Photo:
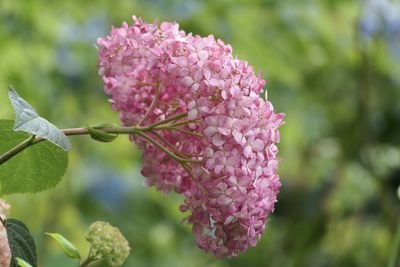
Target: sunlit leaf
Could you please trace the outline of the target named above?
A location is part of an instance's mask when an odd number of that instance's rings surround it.
[[[32,265],[22,259],[18,257],[16,257],[15,260],[17,262],[18,266],[23,267],[32,267]]]
[[[80,253],[72,243],[61,235],[57,233],[45,233],[57,241],[57,242],[61,247],[66,255],[71,258],[77,259],[81,259]]]
[[[10,86],[8,94],[12,105],[15,112],[15,124],[13,128],[16,131],[21,131],[29,133],[43,138],[55,144],[68,152],[72,148],[69,140],[67,136],[59,129],[54,125],[45,119],[39,116],[35,109],[31,105],[18,95],[16,91]]]
[[[68,153],[57,146],[47,141],[43,141],[24,150],[6,162],[0,165],[0,194],[25,193],[32,193],[41,191],[52,188],[58,184],[64,174],[68,164]],[[28,134],[20,132],[15,132],[11,129],[15,121],[9,120],[0,120],[0,154],[4,153],[28,138]]]

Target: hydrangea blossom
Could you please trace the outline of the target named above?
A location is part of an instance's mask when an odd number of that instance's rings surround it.
[[[109,266],[114,267],[118,267],[122,265],[128,256],[131,249],[128,242],[125,238],[121,233],[118,228],[114,227],[107,222],[97,221],[90,226],[85,236],[87,241],[91,244],[91,256],[96,260],[105,260]]]
[[[10,262],[11,258],[11,252],[8,243],[7,234],[6,236],[6,231],[3,225],[0,222],[0,267],[9,267]],[[4,220],[6,216],[6,214],[10,207],[10,205],[4,201],[0,199],[0,217]]]
[[[284,114],[276,113],[271,103],[260,98],[265,82],[246,62],[233,57],[231,46],[211,36],[202,37],[179,30],[178,24],[168,22],[148,24],[133,16],[135,23],[131,26],[125,23],[119,28],[113,28],[110,36],[98,39],[99,51],[99,72],[105,83],[105,92],[109,94],[113,109],[119,113],[124,125],[149,125],[182,114],[178,120],[164,128],[141,135],[132,135],[131,139],[142,149],[144,155],[142,173],[146,178],[145,184],[166,192],[174,190],[186,196],[180,211],[191,211],[186,221],[193,225],[193,232],[199,247],[220,257],[233,256],[256,244],[264,230],[268,215],[273,211],[279,189],[281,185],[277,173],[278,160],[276,143],[280,142],[278,128],[283,122]],[[149,138],[160,141],[174,154],[197,161],[183,164],[162,151],[154,143],[148,142]]]

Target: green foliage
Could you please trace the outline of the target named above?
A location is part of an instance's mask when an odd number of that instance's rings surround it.
[[[117,138],[118,136],[118,134],[114,134],[108,133],[98,128],[106,127],[108,126],[96,127],[90,127],[90,126],[88,127],[89,133],[92,139],[101,142],[106,142],[104,143],[111,142]]]
[[[77,249],[71,242],[61,235],[57,233],[45,233],[54,239],[61,247],[63,251],[67,256],[71,258],[80,260],[81,258],[81,256],[78,250]]]
[[[34,267],[37,267],[37,261],[36,248],[35,243],[28,228],[27,228],[25,224],[20,221],[13,219],[8,219],[5,221],[5,225],[7,233],[9,245],[12,253],[12,257],[10,267],[19,267],[17,265],[24,266],[20,264],[21,261],[16,260],[17,257],[25,261]]]
[[[18,266],[23,267],[32,267],[32,265],[20,258],[16,257],[15,259],[18,265]]]
[[[15,113],[15,124],[13,128],[14,131],[23,131],[33,135],[38,136],[49,141],[67,151],[71,149],[71,145],[67,136],[60,130],[54,125],[38,115],[35,109],[31,105],[18,95],[16,91],[12,88],[10,88],[8,93],[10,101],[14,109]]]
[[[0,166],[0,191],[1,195],[16,193],[32,193],[42,191],[53,187],[58,184],[64,174],[68,164],[68,154],[60,148],[53,144],[47,141],[43,141],[26,149]],[[0,154],[4,153],[15,146],[30,138],[28,134],[22,133],[17,133],[12,130],[15,121],[7,120],[0,120]]]

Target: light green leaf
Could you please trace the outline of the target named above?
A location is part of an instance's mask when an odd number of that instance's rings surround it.
[[[23,267],[33,267],[32,265],[22,259],[18,257],[15,258],[15,259],[18,265],[18,266]]]
[[[79,259],[80,261],[81,257],[79,252],[76,248],[72,243],[61,235],[57,233],[45,233],[48,235],[57,241],[57,242],[61,247],[66,255],[70,257],[70,258]]]
[[[48,140],[68,152],[71,148],[71,144],[67,136],[59,129],[54,125],[45,119],[39,116],[35,109],[31,105],[18,95],[16,91],[10,86],[8,94],[10,101],[15,112],[15,120],[14,131],[21,131],[29,133],[42,138]]]
[[[97,141],[102,142],[111,142],[117,138],[118,136],[118,134],[116,134],[108,133],[96,127],[91,127],[89,126],[88,128],[91,138]]]
[[[0,165],[0,195],[4,194],[21,193],[32,193],[41,191],[52,188],[58,184],[64,174],[68,164],[68,153],[48,141],[43,141],[28,148],[18,154],[6,162]],[[0,154],[4,153],[29,137],[27,133],[15,132],[11,129],[15,121],[9,120],[0,120]]]
[[[7,219],[5,223],[5,227],[7,232],[8,241],[12,256],[11,260],[10,267],[17,267],[19,263],[17,257],[22,259],[31,265],[27,266],[37,267],[37,259],[36,248],[35,243],[29,230],[23,222],[13,219]]]

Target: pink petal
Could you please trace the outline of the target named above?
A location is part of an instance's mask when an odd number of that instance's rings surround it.
[[[198,113],[197,109],[193,109],[189,111],[188,114],[188,118],[192,120],[197,118],[198,114]]]
[[[219,182],[217,186],[218,188],[219,189],[222,191],[225,191],[228,187],[229,186],[225,183],[221,182],[220,183]]]
[[[228,178],[228,182],[230,186],[236,186],[237,184],[237,178],[235,176],[231,176]]]
[[[224,165],[217,165],[214,170],[216,174],[220,174],[224,167]]]
[[[247,159],[248,158],[252,155],[252,149],[250,145],[248,145],[244,148],[243,152]]]
[[[183,85],[188,86],[188,87],[192,85],[194,81],[193,80],[191,77],[187,76],[185,77],[181,80],[183,84]]]
[[[229,216],[228,216],[224,222],[224,225],[227,225],[233,222],[235,218],[235,217],[231,215]]]
[[[199,51],[198,54],[199,58],[203,60],[207,60],[209,55],[207,51],[203,50],[201,51]]]
[[[224,144],[225,142],[225,141],[221,136],[220,134],[215,134],[212,138],[212,143],[216,146],[220,146]]]
[[[228,205],[231,201],[232,203],[232,199],[225,195],[221,195],[218,199],[218,204],[224,206]]]
[[[240,131],[234,130],[233,133],[235,141],[240,144],[241,141],[243,137],[243,135]]]
[[[257,151],[262,151],[264,148],[264,142],[262,140],[258,139],[256,139],[256,140],[252,142],[251,146],[253,150],[254,151],[259,152]]]
[[[218,130],[219,133],[223,135],[229,135],[230,133],[230,129],[224,128],[219,127]]]
[[[205,128],[203,132],[205,135],[210,137],[211,136],[215,135],[218,131],[218,129],[216,127],[212,126]]]

